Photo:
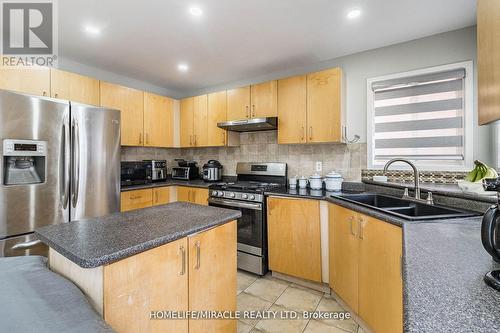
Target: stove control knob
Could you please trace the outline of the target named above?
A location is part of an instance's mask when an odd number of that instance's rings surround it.
[[[234,198],[235,197],[235,193],[231,192],[229,194],[228,192],[228,196],[231,198]]]
[[[249,198],[250,200],[254,200],[255,198],[255,196],[254,195],[250,195]]]
[[[224,196],[224,192],[223,191],[219,191],[218,194],[218,196],[223,197]]]
[[[249,198],[248,197],[248,195],[246,194],[242,194],[242,198],[245,199]]]

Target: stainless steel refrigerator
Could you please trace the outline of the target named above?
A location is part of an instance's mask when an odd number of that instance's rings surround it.
[[[32,232],[36,227],[106,215],[120,210],[120,112],[66,101],[32,96],[0,90],[0,137],[2,148],[0,175],[0,256],[11,256],[35,254],[45,254],[47,249],[37,241]]]

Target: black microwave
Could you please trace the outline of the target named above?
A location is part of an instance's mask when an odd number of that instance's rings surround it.
[[[143,161],[121,161],[121,186],[140,185],[147,184],[152,182],[152,174],[151,163]]]

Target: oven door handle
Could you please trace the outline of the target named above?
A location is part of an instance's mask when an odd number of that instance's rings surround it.
[[[208,202],[210,203],[227,206],[230,207],[242,208],[246,208],[254,210],[262,210],[262,204],[260,203],[253,203],[241,202],[216,198],[209,198]]]

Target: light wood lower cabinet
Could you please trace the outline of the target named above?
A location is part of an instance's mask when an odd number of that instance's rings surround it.
[[[330,287],[376,332],[403,332],[403,325],[402,264],[402,231],[400,227],[350,210],[330,203],[329,210],[330,278]]]
[[[209,196],[208,189],[181,186],[177,186],[177,201],[181,201],[194,203],[204,205],[208,205],[208,198]]]
[[[170,202],[170,188],[168,187],[160,187],[156,188],[152,188],[153,203],[152,201],[153,206],[166,204]]]
[[[268,244],[269,266],[270,270],[289,275],[313,281],[321,282],[321,248],[320,225],[320,209],[318,200],[313,200],[286,198],[269,197],[267,200],[268,206],[267,214],[268,226]]]
[[[47,67],[40,67],[36,66],[28,67],[20,66],[16,67],[12,66],[0,66],[0,89],[10,90],[22,93],[40,96],[50,96],[50,69]]]
[[[138,209],[149,207],[153,206],[153,196],[152,189],[145,189],[141,190],[136,190],[121,192],[121,211],[123,212]]]

